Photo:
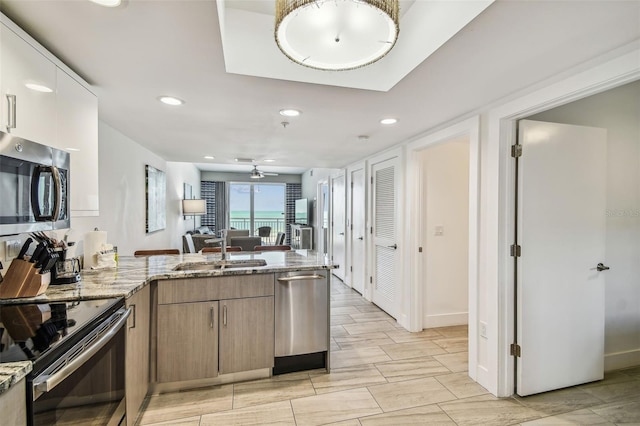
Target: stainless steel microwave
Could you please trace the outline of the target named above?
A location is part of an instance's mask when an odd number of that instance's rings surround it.
[[[14,136],[0,131],[0,235],[8,235],[28,232],[70,228],[69,201],[69,181],[70,157],[69,153]]]

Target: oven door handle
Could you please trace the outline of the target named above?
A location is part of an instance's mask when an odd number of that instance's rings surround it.
[[[86,362],[111,340],[124,325],[132,311],[130,309],[120,309],[113,315],[120,315],[120,318],[94,342],[89,346],[84,348],[82,352],[58,371],[50,375],[44,374],[33,379],[33,388],[39,394],[51,391],[55,387],[68,377]],[[36,392],[34,392],[34,401],[36,398]]]

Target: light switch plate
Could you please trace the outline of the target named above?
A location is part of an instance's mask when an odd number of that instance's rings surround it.
[[[19,254],[21,246],[21,241],[19,240],[6,240],[5,243],[5,261],[8,261],[13,259]]]
[[[444,234],[444,226],[442,225],[438,225],[434,227],[436,228],[435,229],[434,234],[436,236],[443,236]]]

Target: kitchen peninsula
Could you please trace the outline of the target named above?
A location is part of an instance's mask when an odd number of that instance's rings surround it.
[[[267,377],[277,373],[313,368],[329,368],[329,271],[336,267],[325,256],[314,251],[299,250],[284,252],[257,252],[228,254],[224,261],[218,253],[207,255],[192,254],[139,257],[120,257],[116,268],[83,271],[81,282],[74,284],[50,286],[42,296],[30,298],[0,300],[0,309],[19,304],[31,303],[48,304],[97,302],[103,299],[125,299],[126,316],[125,347],[125,375],[127,424],[133,424],[140,406],[147,394]]]

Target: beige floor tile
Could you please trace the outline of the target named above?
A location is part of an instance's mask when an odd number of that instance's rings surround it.
[[[615,426],[615,424],[609,422],[588,409],[583,409],[567,413],[546,417],[539,419],[522,423],[521,426],[566,426],[573,425],[596,426]]]
[[[372,365],[341,368],[333,368],[329,374],[319,374],[311,376],[311,380],[317,394],[340,391],[382,383],[387,383],[387,381],[381,373]]]
[[[622,374],[628,375],[636,378],[640,379],[640,366],[636,367],[625,369],[618,371]]]
[[[344,328],[342,325],[337,325],[335,326],[330,326],[330,336],[334,338],[344,336],[348,336],[349,334]]]
[[[359,419],[351,419],[349,420],[342,421],[338,422],[328,423],[324,426],[361,426],[361,423],[357,420]]]
[[[393,382],[409,380],[434,376],[451,372],[432,357],[422,357],[381,363],[377,363],[376,367],[389,382]]]
[[[521,404],[541,412],[547,416],[557,415],[562,413],[571,412],[590,407],[602,404],[602,402],[597,398],[585,391],[575,387],[523,397],[515,397]]]
[[[397,343],[403,343],[420,341],[427,340],[433,340],[439,338],[443,338],[443,336],[434,329],[426,329],[420,332],[410,332],[405,330],[395,329],[397,330],[389,331],[385,332],[389,337]]]
[[[453,372],[459,372],[468,371],[468,353],[464,352],[457,353],[442,355],[433,355],[434,359],[441,363],[446,367]]]
[[[488,425],[497,426],[510,425],[540,418],[545,415],[522,405],[515,400],[510,398],[504,398],[500,399],[496,398],[491,395],[485,395],[438,404],[459,426],[476,425]]]
[[[455,353],[459,352],[468,351],[468,337],[458,337],[456,338],[434,339],[433,342],[444,349],[449,353]]]
[[[490,393],[486,389],[470,378],[466,372],[455,373],[437,376],[435,378],[457,397],[460,398],[466,398]]]
[[[430,405],[407,409],[361,418],[359,419],[362,426],[396,426],[400,425],[404,426],[411,425],[456,425],[449,416],[436,405]]]
[[[355,307],[363,305],[367,305],[370,303],[362,299],[356,299],[352,300],[346,299],[348,300],[332,300],[331,302],[331,306],[332,308],[343,307]]]
[[[640,398],[635,398],[637,399],[623,402],[610,403],[602,406],[590,408],[592,411],[606,420],[616,424],[622,424],[629,425],[631,424],[640,425]]]
[[[383,320],[381,321],[373,321],[361,323],[349,324],[343,325],[344,329],[351,335],[362,334],[366,333],[379,332],[392,331],[396,329],[390,322]]]
[[[360,365],[373,364],[381,362],[390,361],[391,359],[381,348],[359,348],[357,349],[341,350],[341,351],[331,354],[331,368],[338,368],[351,367]]]
[[[335,315],[341,315],[358,314],[362,312],[354,306],[347,306],[345,307],[331,307],[330,311],[330,315],[334,316]]]
[[[188,418],[193,416],[207,414],[231,409],[233,400],[233,385],[218,386],[195,390],[162,394],[150,397],[146,408],[139,418],[139,424],[143,425],[172,420]]]
[[[393,411],[425,405],[454,400],[457,398],[434,378],[419,379],[379,385],[369,386],[369,390],[385,413],[386,412]]]
[[[332,326],[348,324],[352,324],[356,322],[350,315],[345,314],[342,314],[338,315],[331,315],[330,318],[330,325]]]
[[[444,336],[448,338],[464,337],[468,337],[468,325],[460,325],[458,326],[439,327],[434,329]]]
[[[380,346],[392,359],[397,360],[407,359],[442,354],[446,354],[447,352],[439,346],[431,341],[425,340],[424,341],[404,343],[400,343],[389,345]]]
[[[380,308],[370,303],[368,303],[369,304],[355,306],[356,307],[358,311],[363,313],[372,312],[381,312]]]
[[[601,384],[580,387],[581,389],[598,398],[605,402],[611,402],[622,399],[635,398],[640,400],[640,380],[635,380],[631,378],[630,380],[622,381],[622,380],[599,382]]]
[[[369,333],[336,337],[335,340],[337,342],[341,349],[349,349],[371,347],[377,347],[381,345],[386,345],[395,343],[383,332],[376,332],[374,333]]]
[[[176,426],[199,426],[200,424],[201,416],[195,416],[193,417],[185,418],[181,419],[177,419],[164,422],[157,423],[153,423],[151,426],[169,425]]]
[[[307,377],[301,378],[293,376],[288,378],[283,376],[279,376],[269,379],[240,383],[234,385],[233,407],[234,409],[282,401],[305,396],[315,395],[315,391],[307,373]]]
[[[334,422],[340,422],[365,416],[381,413],[382,411],[372,396],[366,388],[360,388],[339,392],[335,392],[298,399],[294,399],[291,401],[297,425],[301,426],[326,424]]]
[[[296,426],[290,401],[283,401],[274,403],[233,410],[209,415],[202,416],[200,426],[220,426],[241,425],[245,426],[252,425],[289,425]]]
[[[352,319],[357,322],[364,322],[384,320],[391,320],[396,321],[394,319],[384,312],[378,311],[379,312],[357,313],[353,313],[349,314]]]
[[[330,352],[339,351],[341,350],[341,348],[335,340],[334,338],[330,338]]]

